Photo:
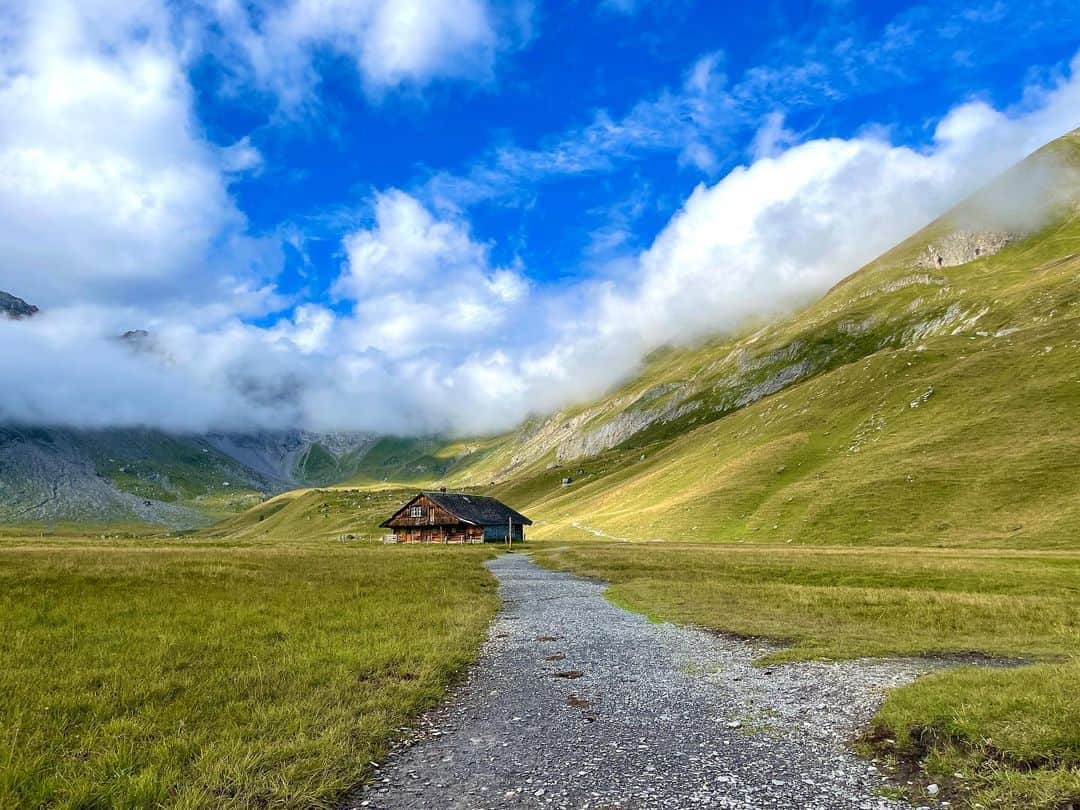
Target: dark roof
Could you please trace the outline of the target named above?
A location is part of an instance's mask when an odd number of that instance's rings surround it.
[[[436,491],[425,491],[414,497],[380,526],[385,526],[416,499],[422,495],[427,497],[444,509],[465,522],[480,526],[504,525],[512,519],[515,524],[532,525],[532,521],[520,513],[492,497]]]

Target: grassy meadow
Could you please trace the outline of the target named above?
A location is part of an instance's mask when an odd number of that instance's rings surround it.
[[[534,419],[504,436],[449,440],[385,438],[349,464],[349,485],[285,492],[236,515],[205,484],[203,450],[186,457],[184,498],[199,498],[222,522],[206,530],[149,537],[144,527],[0,530],[0,806],[119,807],[305,807],[326,805],[360,777],[402,724],[439,699],[451,678],[471,659],[498,604],[493,581],[481,565],[491,548],[382,548],[378,524],[420,486],[468,487],[500,498],[537,521],[528,533],[541,563],[605,579],[615,602],[659,618],[788,642],[772,659],[978,653],[1031,661],[1010,669],[963,666],[933,674],[890,694],[862,743],[903,769],[919,761],[955,804],[1058,810],[1080,802],[1080,451],[1080,132],[1040,150],[1068,197],[1036,231],[996,252],[950,268],[919,265],[930,244],[969,223],[974,198],[843,281],[806,309],[748,332],[654,352],[635,376],[595,402]],[[318,452],[304,460],[308,480],[339,480],[340,464]]]
[[[965,804],[1055,810],[1080,802],[1080,661],[1074,657],[1080,648],[1080,552],[971,549],[839,548],[746,545],[632,544],[608,542],[550,546],[534,555],[544,565],[604,579],[611,584],[608,595],[614,602],[662,620],[694,624],[727,632],[782,640],[789,645],[766,659],[772,661],[900,655],[957,655],[960,663],[968,653],[1023,659],[1028,664],[1006,669],[958,665],[891,692],[862,743],[903,770],[918,760],[925,766],[924,780],[944,785],[950,797]]]
[[[493,551],[472,547],[400,548],[308,538],[301,542],[229,543],[223,540],[22,538],[10,533],[0,540],[0,764],[0,807],[146,807],[211,808],[327,806],[367,774],[370,761],[380,756],[400,727],[441,698],[448,684],[473,657],[498,603],[494,580],[480,565]]]

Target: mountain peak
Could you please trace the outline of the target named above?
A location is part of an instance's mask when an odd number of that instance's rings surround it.
[[[19,319],[32,316],[39,312],[39,308],[17,297],[0,290],[0,315],[15,319]]]

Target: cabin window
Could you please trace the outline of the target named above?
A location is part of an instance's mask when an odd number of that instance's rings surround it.
[[[410,510],[410,517],[415,518],[419,518],[423,517],[423,508],[419,506],[413,506]]]

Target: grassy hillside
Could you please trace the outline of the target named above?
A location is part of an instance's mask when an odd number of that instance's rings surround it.
[[[401,488],[369,490],[349,488],[295,490],[272,498],[254,508],[219,523],[199,535],[204,538],[246,542],[257,541],[273,543],[304,538],[323,540],[376,540],[387,532],[377,526],[415,493],[415,489]]]
[[[512,444],[513,436],[448,441],[438,437],[407,438],[395,437],[382,437],[356,461],[354,473],[341,485],[346,486],[384,486],[398,484],[408,484],[422,487],[449,480],[457,482],[490,483],[506,460],[504,449]]]
[[[1054,182],[1072,197],[1057,203],[1038,230],[994,253],[957,266],[927,269],[916,264],[927,248],[969,224],[980,198],[962,206],[845,281],[809,309],[747,337],[660,353],[638,378],[583,412],[590,418],[565,442],[498,483],[493,491],[539,518],[533,537],[761,542],[1075,547],[1080,519],[1080,431],[1075,429],[1080,397],[1080,181],[1060,169]],[[679,406],[609,449],[568,459],[565,447],[587,445],[589,436],[643,408],[662,412],[675,398]],[[1025,167],[1080,165],[1080,136],[1073,134],[1030,158]],[[567,474],[575,480],[568,488],[559,484]]]

